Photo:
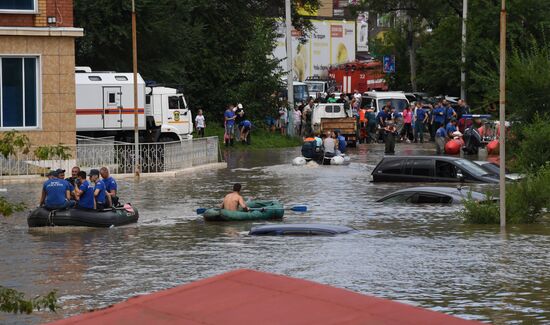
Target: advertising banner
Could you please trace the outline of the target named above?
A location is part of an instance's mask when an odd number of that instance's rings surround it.
[[[304,39],[298,31],[292,29],[293,68],[296,80],[303,81],[307,77],[316,75],[323,77],[328,76],[328,67],[332,64],[346,63],[355,60],[355,46],[356,38],[355,27],[355,22],[351,22],[332,20],[311,20],[315,29]],[[273,56],[281,60],[280,65],[283,70],[287,70],[286,59],[286,52],[285,29],[284,23],[279,23],[278,34],[276,47],[273,53]]]
[[[368,42],[369,41],[368,36],[368,14],[369,13],[365,12],[364,13],[360,13],[358,14],[356,30],[357,36],[357,51],[360,52],[367,52],[369,51]]]

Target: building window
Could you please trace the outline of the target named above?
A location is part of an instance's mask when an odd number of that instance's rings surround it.
[[[390,28],[392,25],[392,15],[390,14],[378,14],[377,19],[377,27],[382,28]]]
[[[0,57],[0,128],[6,129],[21,128],[37,128],[39,125],[39,86],[38,58],[34,57]]]
[[[15,13],[34,13],[38,12],[37,0],[0,0],[0,12]]]

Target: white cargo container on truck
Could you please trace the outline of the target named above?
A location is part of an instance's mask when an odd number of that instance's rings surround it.
[[[76,88],[76,125],[78,134],[92,137],[115,136],[115,140],[132,142],[134,135],[134,106],[133,73],[105,72],[94,72],[87,67],[77,67],[75,75]],[[144,81],[138,73],[138,127],[141,141],[153,142],[162,141],[176,141],[183,139],[191,138],[193,129],[192,115],[183,95],[173,88],[161,87],[146,87]]]

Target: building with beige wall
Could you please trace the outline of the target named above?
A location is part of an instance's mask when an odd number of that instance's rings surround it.
[[[73,0],[0,0],[0,132],[18,130],[28,135],[33,145],[76,144],[75,89],[74,73],[75,61],[75,38],[83,35],[83,29],[73,27]]]

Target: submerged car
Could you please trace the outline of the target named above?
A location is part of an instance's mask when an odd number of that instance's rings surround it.
[[[426,204],[461,204],[466,199],[470,198],[473,200],[481,202],[487,201],[487,197],[484,194],[460,188],[442,187],[411,187],[394,192],[379,199],[377,202],[392,203]]]
[[[499,177],[500,169],[499,165],[493,162],[485,161],[473,161],[488,172],[496,176],[497,177]],[[516,181],[520,180],[526,176],[521,174],[515,173],[511,173],[510,174],[508,170],[506,170],[505,179],[511,181]]]
[[[467,183],[499,183],[498,177],[482,168],[478,165],[469,160],[457,157],[443,156],[387,156],[380,161],[372,173],[373,182],[444,182]]]

